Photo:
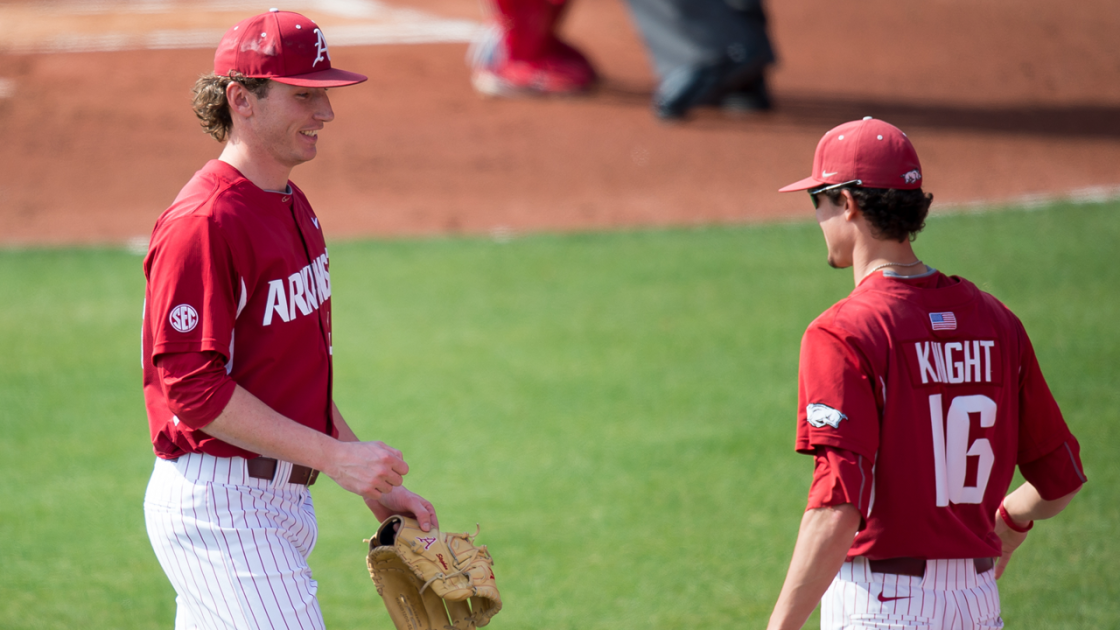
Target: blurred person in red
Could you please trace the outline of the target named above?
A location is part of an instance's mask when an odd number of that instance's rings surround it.
[[[472,71],[472,84],[477,91],[488,96],[513,96],[527,94],[576,94],[586,92],[594,86],[599,76],[589,61],[581,52],[559,38],[556,33],[570,0],[489,0],[492,23],[468,51],[468,62]]]

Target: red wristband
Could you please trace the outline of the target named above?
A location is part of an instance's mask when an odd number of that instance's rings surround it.
[[[998,511],[1007,526],[1014,531],[1021,533],[1027,533],[1034,525],[1034,520],[1030,521],[1026,527],[1021,527],[1015,523],[1007,511],[1002,502]]]

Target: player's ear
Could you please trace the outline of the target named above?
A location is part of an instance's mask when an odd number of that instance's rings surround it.
[[[228,105],[230,109],[231,116],[236,116],[247,117],[251,116],[253,109],[253,99],[250,98],[251,94],[245,86],[235,81],[231,81],[226,88],[226,97]]]
[[[841,195],[840,204],[846,220],[853,221],[861,215],[861,210],[858,203],[855,199],[850,190],[846,189],[841,189]]]

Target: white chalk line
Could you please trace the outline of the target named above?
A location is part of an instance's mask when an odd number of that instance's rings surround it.
[[[296,9],[314,14],[325,14],[359,20],[374,20],[374,23],[334,25],[329,28],[328,38],[331,46],[347,46],[432,43],[466,43],[472,41],[483,26],[471,20],[443,18],[412,9],[403,9],[373,0],[303,0]],[[7,42],[0,40],[0,51],[13,54],[103,52],[130,50],[194,49],[215,47],[228,26],[218,28],[153,30],[145,32],[61,33],[44,39],[30,40],[12,39]],[[167,14],[183,8],[182,3],[155,0],[103,2],[92,1],[56,0],[35,5],[32,10],[46,17],[55,14],[80,15],[97,15],[118,13]],[[261,2],[212,0],[190,4],[192,11],[260,11]]]
[[[1120,200],[1120,185],[1104,185],[1079,188],[1061,192],[1043,192],[996,200],[974,200],[962,202],[934,203],[931,216],[986,212],[991,211],[1002,211],[1010,209],[1034,210],[1062,203],[1066,203],[1078,205],[1085,204],[1105,203]]]

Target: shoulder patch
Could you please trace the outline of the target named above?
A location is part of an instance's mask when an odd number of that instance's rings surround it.
[[[814,427],[821,428],[826,425],[837,428],[841,421],[847,419],[847,416],[838,410],[826,405],[817,403],[807,405],[806,410],[807,414],[806,421]]]
[[[169,323],[175,330],[181,333],[186,333],[191,331],[197,326],[199,319],[198,313],[191,305],[185,304],[180,304],[172,309],[169,315]]]

